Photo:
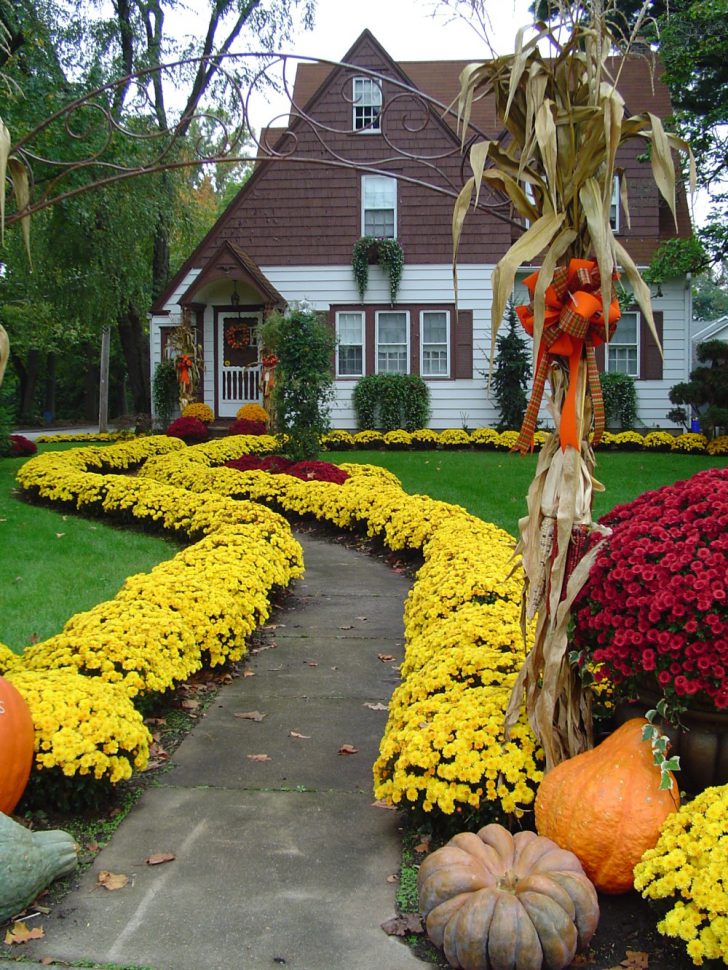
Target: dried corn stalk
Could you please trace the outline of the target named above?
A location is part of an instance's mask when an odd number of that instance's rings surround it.
[[[532,303],[527,312],[543,381],[551,384],[551,408],[557,430],[542,450],[528,497],[528,514],[521,522],[518,548],[525,569],[524,616],[539,611],[536,638],[516,684],[506,716],[506,731],[516,722],[524,694],[529,719],[543,747],[547,769],[591,745],[591,710],[567,658],[567,630],[571,603],[587,576],[594,552],[579,558],[593,526],[591,515],[594,459],[589,437],[602,400],[589,336],[577,336],[567,357],[560,350],[553,319],[581,313],[574,287],[562,286],[557,302],[553,294],[576,261],[592,261],[591,316],[576,319],[599,324],[608,338],[607,310],[615,306],[613,280],[620,271],[630,286],[658,344],[648,289],[629,255],[614,236],[609,220],[617,151],[626,140],[639,136],[649,144],[653,178],[676,219],[673,149],[689,153],[691,190],[695,182],[694,162],[687,143],[664,130],[661,120],[648,112],[627,117],[624,102],[617,89],[622,58],[607,59],[615,44],[606,26],[604,6],[598,3],[587,4],[583,18],[557,29],[536,23],[531,39],[525,40],[525,28],[517,32],[516,53],[469,66],[462,73],[458,112],[465,133],[474,99],[490,95],[507,132],[504,138],[473,144],[469,156],[472,173],[458,197],[453,214],[454,263],[466,214],[485,183],[509,197],[516,214],[529,225],[493,270],[491,361],[494,357],[496,336],[519,267],[538,259],[542,265],[532,284]],[[532,446],[532,428],[525,428],[518,451]],[[538,44],[545,40],[552,46],[552,57],[542,56]],[[629,215],[626,179],[622,179],[622,204]]]

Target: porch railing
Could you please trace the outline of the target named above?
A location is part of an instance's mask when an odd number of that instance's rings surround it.
[[[222,401],[259,402],[260,398],[259,382],[261,369],[259,364],[246,367],[224,367],[222,373]]]

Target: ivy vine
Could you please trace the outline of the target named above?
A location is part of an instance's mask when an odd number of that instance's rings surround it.
[[[400,286],[404,262],[404,254],[401,246],[396,239],[368,236],[363,236],[355,244],[352,256],[352,267],[360,299],[363,300],[368,283],[369,257],[371,249],[376,252],[378,263],[389,277],[390,291],[390,302],[394,305]]]

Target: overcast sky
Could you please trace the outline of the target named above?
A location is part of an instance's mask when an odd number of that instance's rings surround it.
[[[313,31],[301,32],[293,44],[284,52],[309,57],[340,61],[363,30],[367,27],[396,61],[439,59],[476,59],[489,57],[488,49],[471,25],[429,0],[316,0],[316,25]],[[499,18],[493,21],[489,35],[498,54],[512,51],[517,28],[531,21],[527,0],[501,0]],[[256,128],[269,121],[272,116],[286,110],[287,102],[275,99],[270,107],[260,99],[251,104],[251,120]]]

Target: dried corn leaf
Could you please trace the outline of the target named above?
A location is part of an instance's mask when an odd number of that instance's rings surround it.
[[[11,145],[11,139],[9,131],[1,117],[0,120],[0,241],[4,242],[5,214],[5,192],[7,165],[9,157]]]
[[[661,356],[664,356],[655,325],[649,288],[643,279],[630,255],[616,238],[613,241],[616,258],[623,269],[632,288],[634,296],[644,315]]]
[[[532,224],[520,239],[515,242],[494,269],[492,277],[493,295],[491,324],[492,328],[492,346],[494,347],[496,335],[501,322],[507,301],[512,291],[516,272],[522,264],[527,264],[543,250],[547,248],[563,223],[564,217],[563,213],[550,213],[541,217]]]
[[[656,116],[649,113],[652,147],[651,160],[653,175],[659,190],[669,206],[674,218],[676,231],[677,229],[677,219],[675,197],[675,173],[669,144],[661,120]]]
[[[21,161],[10,156],[7,160],[7,165],[10,172],[17,208],[19,210],[25,209],[30,200],[30,188],[28,172]],[[30,261],[30,216],[26,215],[21,218],[21,229],[27,254]]]

